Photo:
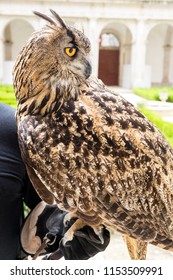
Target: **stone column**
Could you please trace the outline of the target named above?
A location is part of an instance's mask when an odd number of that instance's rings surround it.
[[[167,86],[171,85],[170,84],[169,77],[170,66],[170,62],[171,61],[170,59],[171,47],[170,45],[166,45],[162,48],[164,48],[164,52],[163,67],[163,74],[162,85]]]
[[[132,43],[131,58],[131,74],[132,88],[146,86],[144,85],[145,75],[145,70],[146,50],[146,41],[144,33],[145,24],[143,20],[139,20],[137,23],[136,32],[134,40]]]
[[[97,24],[97,20],[95,19],[89,19],[88,28],[88,32],[87,36],[89,37],[91,43],[91,47],[92,63],[92,71],[93,75],[98,76],[99,58],[99,34]]]
[[[130,63],[130,58],[129,54],[131,49],[131,44],[124,44],[120,46],[120,57],[119,61],[120,65],[119,70],[120,68],[119,73],[119,85],[122,86],[123,86],[123,79],[124,65],[129,65]]]
[[[3,82],[3,76],[4,72],[3,74],[4,64],[4,40],[2,36],[0,34],[0,84],[4,83]]]

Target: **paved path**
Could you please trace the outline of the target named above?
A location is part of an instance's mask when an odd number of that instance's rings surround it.
[[[118,94],[119,94],[135,106],[138,106],[138,104],[145,103],[146,101],[145,99],[133,93],[132,90],[128,89],[126,89],[118,87],[111,87],[112,90]]]
[[[134,105],[135,106],[142,104],[147,108],[157,113],[161,116],[163,120],[173,123],[173,103],[157,101],[150,101],[143,98],[133,93],[132,90],[128,89],[121,88],[117,87],[111,87],[111,89],[115,92],[119,94]]]

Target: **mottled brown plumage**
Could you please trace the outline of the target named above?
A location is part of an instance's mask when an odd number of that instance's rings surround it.
[[[18,102],[17,115],[19,142],[23,158],[26,164],[31,180],[42,199],[49,203],[56,201],[59,207],[75,214],[84,223],[99,229],[103,225],[135,239],[144,241],[137,241],[140,247],[148,242],[169,250],[173,250],[173,151],[159,131],[132,105],[120,96],[111,92],[101,81],[91,76],[91,68],[89,60],[90,44],[84,34],[72,27],[67,27],[62,20],[58,20],[58,15],[55,20],[47,19],[49,24],[40,31],[34,33],[19,55],[14,68],[14,87]],[[73,56],[67,55],[67,48],[70,48],[70,55],[77,51]]]

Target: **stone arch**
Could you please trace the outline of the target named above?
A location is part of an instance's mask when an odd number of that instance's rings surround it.
[[[171,24],[167,23],[161,23],[154,25],[148,34],[146,44],[146,64],[149,65],[151,74],[150,76],[151,82],[151,86],[169,86],[173,84],[173,74],[172,76],[173,68],[173,27]]]
[[[99,78],[111,75],[111,80],[108,78],[102,81],[109,85],[115,85],[129,87],[129,83],[128,80],[130,68],[131,60],[131,50],[132,36],[131,32],[127,26],[123,23],[119,22],[111,22],[102,28],[100,35],[99,61]],[[114,38],[114,45],[109,44],[106,46],[102,46],[102,37],[106,35],[107,37]],[[109,68],[111,73],[109,73]]]
[[[34,30],[34,29],[28,21],[21,19],[14,19],[9,22],[6,25],[4,29],[4,35],[3,33],[4,43],[4,65],[3,82],[7,84],[11,84],[12,82],[12,70],[13,66],[18,54],[29,37]]]

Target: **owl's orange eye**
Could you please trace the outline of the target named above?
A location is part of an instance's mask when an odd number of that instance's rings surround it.
[[[69,57],[73,57],[76,53],[77,52],[77,48],[73,47],[67,47],[66,49],[65,47],[65,52]]]

